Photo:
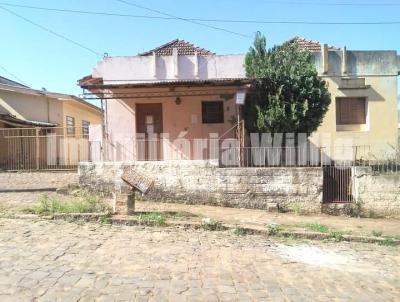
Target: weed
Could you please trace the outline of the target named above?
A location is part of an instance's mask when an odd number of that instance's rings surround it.
[[[201,222],[201,226],[204,230],[213,231],[223,230],[223,226],[221,222],[208,218],[203,218]]]
[[[289,204],[288,209],[293,212],[297,215],[302,215],[304,214],[303,203],[299,202],[294,202]]]
[[[383,233],[382,231],[373,230],[372,233],[373,236],[377,237],[381,237]]]
[[[105,216],[101,216],[99,222],[102,224],[112,224],[110,215],[103,215]]]
[[[80,196],[67,200],[62,200],[55,196],[50,196],[46,194],[41,195],[39,199],[39,205],[29,210],[25,208],[25,211],[41,215],[50,215],[56,213],[86,213],[105,212],[109,212],[109,207],[97,196],[93,194],[86,192],[82,192]]]
[[[329,229],[327,226],[319,223],[308,223],[303,226],[311,230],[318,232],[324,233],[328,233]]]
[[[245,236],[247,234],[247,230],[245,228],[238,226],[236,228],[235,226],[234,233],[237,236]]]
[[[396,236],[384,236],[385,239],[382,241],[378,242],[379,245],[386,246],[395,246],[399,245],[398,241],[400,240],[400,236],[398,235],[394,235]]]
[[[344,239],[343,233],[339,231],[335,231],[331,230],[329,232],[329,237],[333,239],[338,242],[343,241]]]
[[[273,223],[271,223],[266,226],[267,228],[267,233],[270,237],[271,236],[278,234],[281,230],[281,226],[279,224]]]
[[[165,226],[166,224],[167,215],[165,213],[159,212],[151,212],[147,213],[143,213],[139,214],[138,218],[139,222],[143,222],[145,223],[154,225],[159,226]]]

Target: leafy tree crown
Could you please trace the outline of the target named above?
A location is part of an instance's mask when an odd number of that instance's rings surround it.
[[[301,50],[296,42],[287,42],[279,46],[275,46],[267,50],[265,37],[257,33],[254,43],[245,57],[245,66],[247,77],[253,80],[246,102],[245,109],[246,128],[251,132],[289,133],[289,132],[310,134],[316,130],[321,123],[331,101],[331,98],[324,81],[319,77],[310,52]]]

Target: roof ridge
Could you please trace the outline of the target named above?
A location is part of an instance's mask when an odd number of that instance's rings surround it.
[[[211,52],[211,51],[204,48],[198,46],[193,43],[187,41],[182,39],[177,38],[173,40],[155,48],[145,52],[137,54],[139,55],[137,56],[148,56],[154,54],[152,53],[156,53],[156,55],[172,55],[172,50],[173,48],[177,48],[178,49],[178,53],[182,55],[192,55],[197,52],[198,54],[203,55],[215,55],[215,53]],[[172,47],[175,44],[177,44],[176,47]]]
[[[299,36],[296,36],[288,40],[289,43],[297,42],[301,49],[306,50],[313,52],[319,51],[321,50],[321,46],[326,43],[321,43],[320,41],[314,40]],[[335,50],[337,51],[342,49],[340,48],[335,46],[329,45],[328,44],[328,49],[331,50]]]

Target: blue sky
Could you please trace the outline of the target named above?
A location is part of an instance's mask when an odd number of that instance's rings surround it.
[[[101,53],[107,52],[111,55],[133,55],[160,45],[176,38],[181,38],[220,54],[246,52],[253,40],[178,20],[162,20],[96,16],[53,12],[4,6],[10,10]],[[272,21],[323,21],[348,22],[400,21],[400,6],[373,6],[379,3],[393,4],[400,3],[394,0],[253,0],[201,0],[125,0],[182,17],[191,18],[246,19]],[[82,92],[75,83],[78,79],[90,73],[98,59],[94,54],[58,38],[0,9],[0,35],[2,39],[0,50],[0,65],[6,68],[33,88],[42,88],[63,93],[78,94]],[[387,49],[400,51],[400,40],[398,36],[400,24],[379,26],[365,25],[290,25],[207,23],[252,36],[258,29],[266,36],[270,46],[280,43],[296,35],[341,47],[345,45],[350,49]],[[17,4],[66,9],[100,11],[128,14],[159,16],[156,12],[151,12],[121,3],[116,0],[46,0],[0,1],[0,7],[3,2]],[[326,5],[311,5],[312,3],[346,3],[352,6]],[[0,69],[0,75],[12,78],[9,74]]]

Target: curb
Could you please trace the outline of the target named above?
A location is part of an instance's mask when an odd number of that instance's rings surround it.
[[[136,226],[163,227],[172,227],[188,229],[200,229],[203,227],[201,222],[187,221],[182,220],[178,221],[174,220],[167,220],[165,224],[161,225],[153,221],[142,221],[132,216],[112,215],[108,213],[69,213],[67,214],[62,213],[49,216],[40,216],[35,214],[15,215],[7,218],[22,219],[56,220],[95,222],[113,225]],[[221,223],[215,231],[233,231],[239,228],[247,235],[260,235],[268,237],[278,237],[315,240],[324,240],[335,239],[329,233],[291,231],[279,231],[274,234],[270,234],[267,229],[252,227],[243,227],[239,225],[233,225]],[[342,234],[339,241],[369,243],[376,243],[380,244],[388,242],[388,238]],[[390,245],[396,246],[400,246],[400,240],[390,240]]]

